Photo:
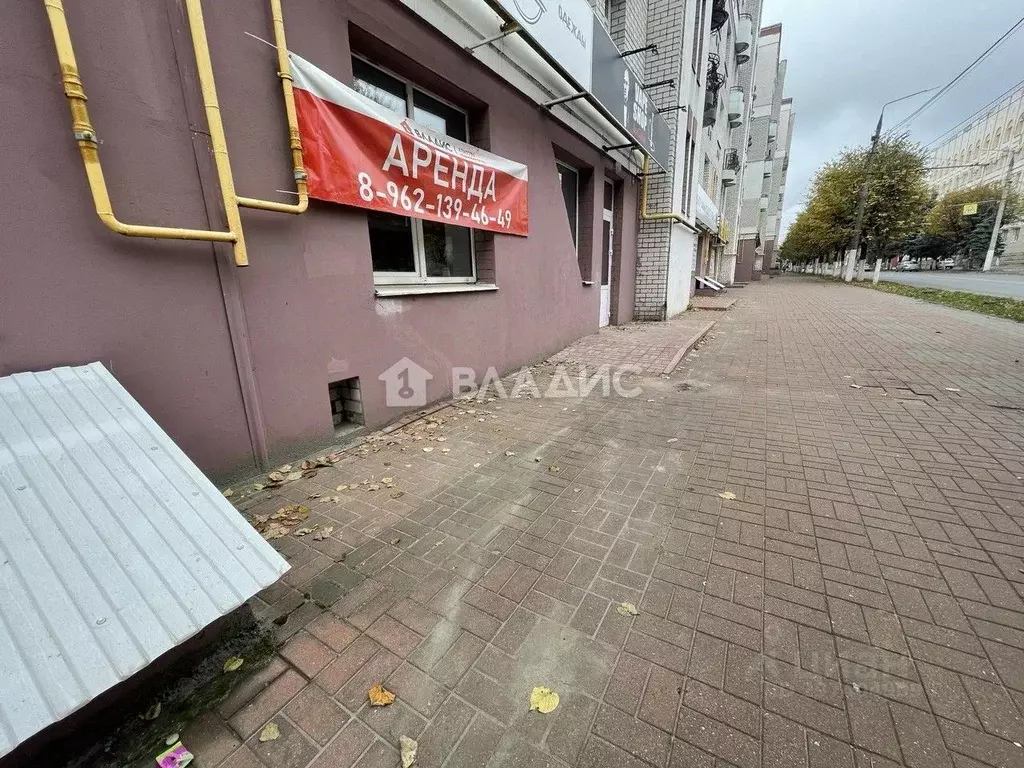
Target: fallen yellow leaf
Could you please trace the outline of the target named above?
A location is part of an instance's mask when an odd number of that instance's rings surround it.
[[[559,705],[559,697],[557,693],[548,688],[541,686],[533,688],[530,699],[530,711],[537,711],[543,714],[547,714],[553,711]]]
[[[624,616],[635,616],[639,615],[639,612],[633,603],[623,602],[616,608],[617,612]]]
[[[260,742],[264,742],[276,740],[280,737],[280,733],[279,726],[274,722],[270,722],[262,729],[258,737]]]
[[[377,684],[369,689],[368,696],[371,706],[377,707],[391,705],[395,700],[395,694],[387,690],[380,684]]]
[[[735,493],[729,491],[725,491],[718,494],[721,498],[728,500],[732,500],[737,498]]]
[[[224,661],[224,672],[232,672],[238,670],[243,665],[244,661],[241,657],[233,656]]]

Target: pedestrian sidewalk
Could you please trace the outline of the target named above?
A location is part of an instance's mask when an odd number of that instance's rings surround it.
[[[604,330],[554,357],[588,364],[645,361],[631,397],[594,390],[585,398],[458,401],[387,435],[376,436],[315,475],[237,500],[251,518],[293,503],[309,506],[308,533],[274,540],[293,570],[254,602],[284,643],[278,657],[182,735],[202,768],[343,768],[399,765],[400,736],[418,741],[417,767],[556,766],[647,768],[821,766],[849,768],[1024,766],[1024,395],[1020,325],[880,293],[789,277],[744,289],[743,299],[669,377],[660,374],[695,328],[688,315],[670,323]],[[549,715],[529,710],[535,686],[552,688],[560,701]],[[378,682],[397,697],[389,707],[371,707],[366,692]],[[884,375],[910,386],[908,393],[869,386]],[[547,364],[536,369],[541,384],[556,371]]]
[[[713,312],[689,311],[680,314],[665,323],[631,323],[626,325],[605,327],[597,333],[583,338],[548,359],[551,363],[570,362],[589,365],[636,366],[648,374],[671,373],[680,360],[711,330],[717,318]]]

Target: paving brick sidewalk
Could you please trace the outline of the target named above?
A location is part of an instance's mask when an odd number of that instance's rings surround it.
[[[784,278],[743,289],[743,301],[719,318],[714,337],[668,377],[645,376],[641,396],[459,403],[378,441],[314,478],[291,484],[250,511],[267,511],[291,500],[312,505],[311,523],[336,526],[328,540],[289,537],[276,542],[294,569],[256,603],[287,641],[278,659],[184,735],[202,768],[399,766],[399,736],[419,739],[418,767],[561,766],[688,768],[776,766],[958,768],[1024,765],[1024,367],[1024,326],[885,294],[799,278]],[[549,716],[526,711],[532,686],[552,686],[562,701]],[[379,681],[399,696],[391,708],[369,709],[365,691]],[[386,478],[394,489],[335,491],[336,485]],[[281,738],[260,744],[257,734],[272,719]],[[641,614],[623,617],[614,608],[626,600]],[[573,359],[587,363],[585,345],[578,345]]]
[[[603,328],[600,332],[583,338],[551,357],[552,362],[572,362],[585,364],[589,366],[610,365],[633,365],[650,374],[659,374],[677,364],[681,349],[691,343],[706,330],[708,325],[720,319],[718,312],[690,311],[681,314],[664,323],[634,323]]]

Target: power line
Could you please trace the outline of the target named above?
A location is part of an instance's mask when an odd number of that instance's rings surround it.
[[[951,128],[924,145],[925,150],[939,143],[947,137],[955,133],[963,126],[972,121],[975,117],[988,110],[1003,99],[1012,92],[1024,84],[1024,80],[1021,81],[1007,89],[1007,90]],[[1024,93],[1023,91],[1020,98],[1024,98]]]
[[[1022,17],[1014,24],[979,56],[919,108],[887,131],[890,135],[904,126],[908,125],[930,107],[950,90],[961,80],[983,61],[1024,24],[1024,17]]]

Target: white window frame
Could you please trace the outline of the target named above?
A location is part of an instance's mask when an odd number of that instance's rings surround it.
[[[556,161],[556,166],[560,176],[563,169],[572,173],[575,179],[575,196],[576,200],[575,211],[575,220],[573,223],[574,250],[579,254],[579,236],[580,238],[579,225],[580,193],[580,170],[574,167],[560,161]],[[561,185],[561,179],[559,179],[560,195],[562,194]]]
[[[426,271],[426,256],[423,224],[425,220],[413,217],[404,217],[410,219],[413,243],[413,254],[416,267],[415,272],[373,271],[374,284],[381,286],[391,285],[472,284],[477,282],[477,270],[474,228],[462,227],[470,233],[470,251],[472,275],[463,277],[447,276],[427,276]],[[428,90],[414,84],[404,77],[363,56],[353,54],[353,59],[358,59],[367,65],[403,83],[406,90],[406,114],[399,116],[413,121],[414,107],[414,92],[418,91],[464,115],[466,138],[470,136],[468,115],[465,110]]]

